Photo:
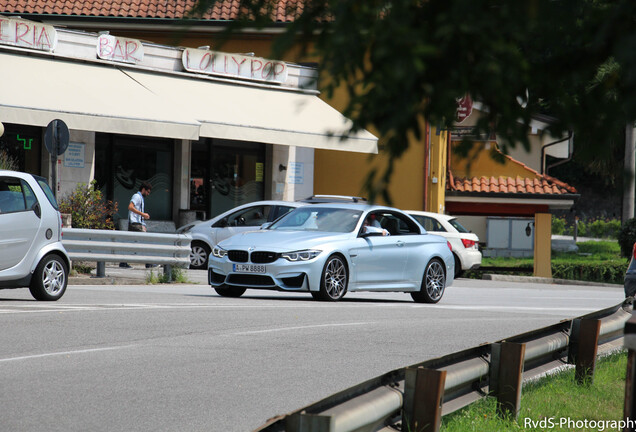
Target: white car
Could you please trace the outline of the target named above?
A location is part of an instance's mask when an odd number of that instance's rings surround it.
[[[207,269],[210,252],[219,242],[240,232],[258,229],[265,223],[273,221],[297,207],[308,204],[301,202],[269,201],[258,201],[236,207],[208,220],[200,221],[182,226],[176,232],[183,234],[188,233],[192,236],[190,259],[190,269]]]
[[[32,296],[37,300],[54,301],[62,297],[67,287],[70,261],[66,251],[61,242],[61,217],[55,197],[44,178],[21,172],[0,170],[0,288],[12,288],[29,287]]]
[[[429,212],[417,211],[405,211],[424,227],[427,232],[445,237],[451,244],[455,261],[455,278],[459,277],[462,271],[479,268],[482,260],[482,254],[479,250],[479,239],[477,235],[471,232],[460,224],[456,217],[448,215]]]

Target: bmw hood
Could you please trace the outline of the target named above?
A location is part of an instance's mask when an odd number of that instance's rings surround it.
[[[240,233],[220,242],[218,246],[226,250],[235,249],[246,249],[250,247],[254,247],[258,250],[266,250],[276,252],[283,252],[301,250],[316,247],[322,244],[351,238],[354,233],[331,233],[310,231],[278,230],[260,230]]]

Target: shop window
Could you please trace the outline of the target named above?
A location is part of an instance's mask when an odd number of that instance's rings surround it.
[[[265,144],[215,139],[203,139],[192,144],[190,188],[190,209],[204,212],[206,218],[210,218],[240,205],[264,199],[264,186]]]
[[[11,161],[17,171],[22,171],[37,175],[41,175],[41,156],[42,128],[37,127],[12,124],[4,124],[5,130],[4,134],[0,138],[0,158]]]
[[[100,188],[108,199],[119,204],[116,219],[128,219],[128,205],[133,194],[137,192],[142,182],[147,180],[152,186],[152,192],[145,200],[145,210],[150,216],[152,220],[172,220],[173,168],[173,141],[165,139],[97,134],[96,141],[96,157],[98,161],[104,161],[104,164],[97,164],[95,177]]]
[[[264,199],[264,144],[231,142],[223,140],[214,140],[212,148],[211,165],[211,191],[210,196],[211,206],[210,211],[211,217],[219,214],[240,205]]]

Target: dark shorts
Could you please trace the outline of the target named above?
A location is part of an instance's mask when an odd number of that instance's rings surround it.
[[[129,226],[129,231],[144,232],[146,232],[146,226],[140,223],[130,223]]]

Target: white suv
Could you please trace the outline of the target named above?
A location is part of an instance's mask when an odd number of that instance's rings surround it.
[[[31,293],[36,300],[55,301],[62,297],[67,287],[70,261],[61,241],[61,218],[54,195],[44,178],[20,172],[0,170],[0,289],[11,288],[29,287]]]

